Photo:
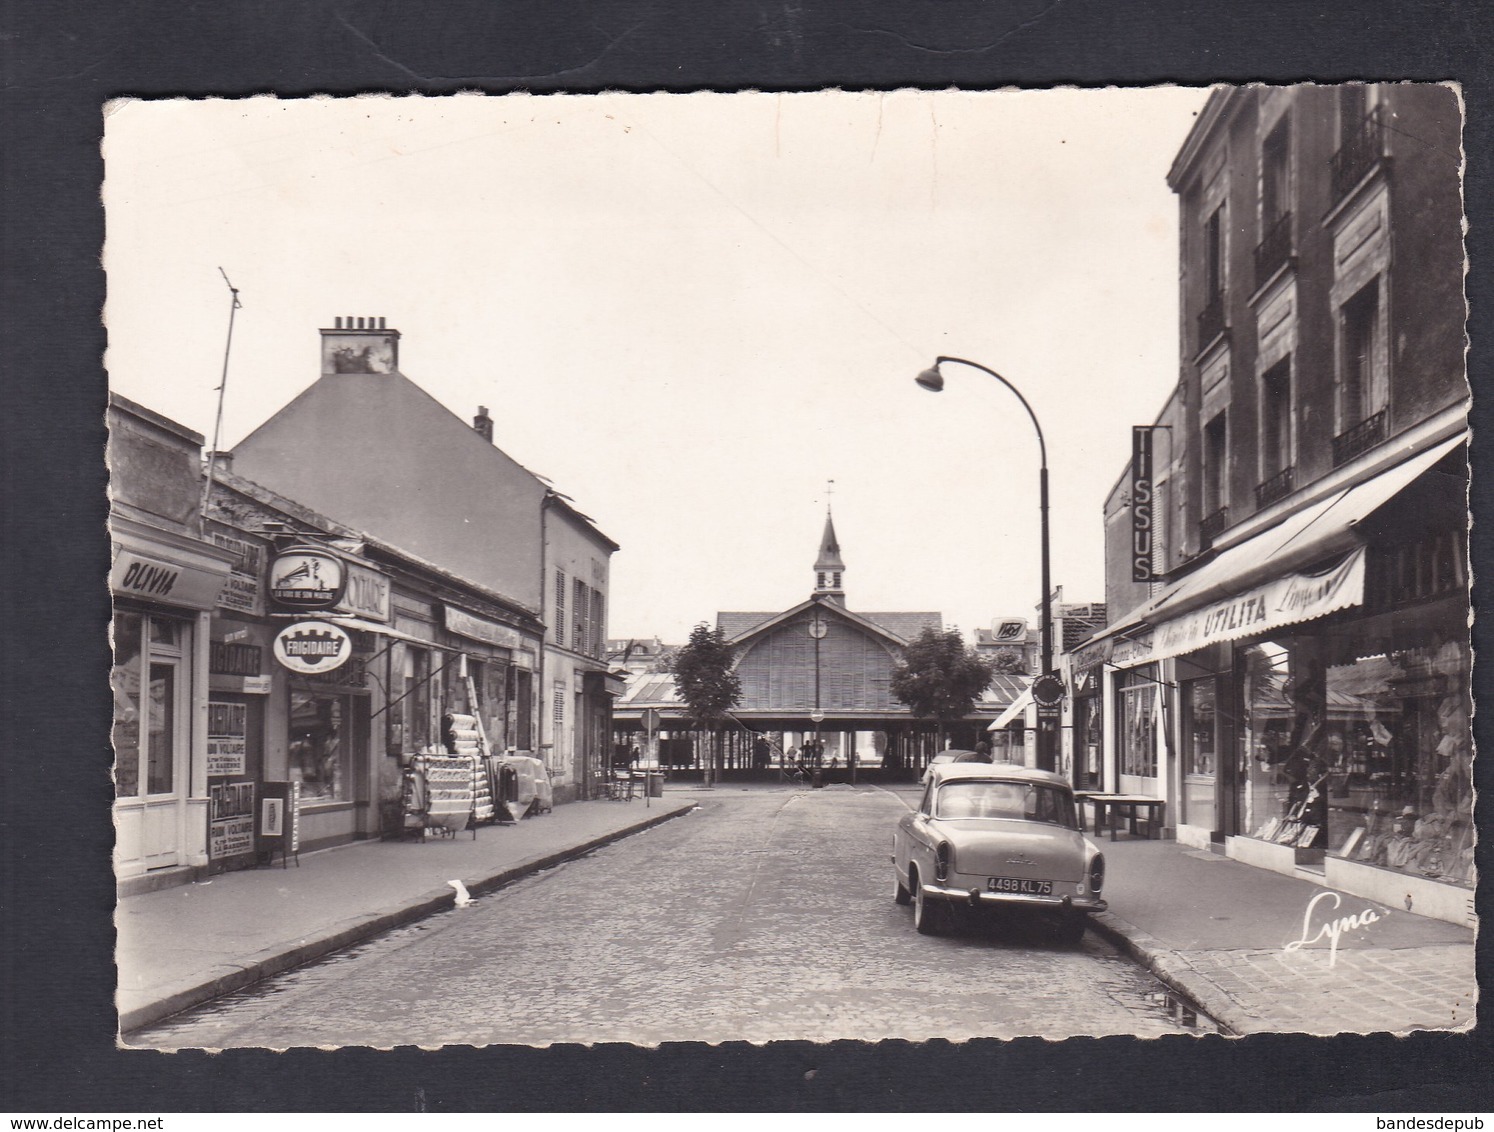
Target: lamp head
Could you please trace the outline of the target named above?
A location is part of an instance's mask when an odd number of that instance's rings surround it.
[[[917,385],[931,392],[941,392],[944,387],[944,380],[937,364],[919,373],[915,380]]]

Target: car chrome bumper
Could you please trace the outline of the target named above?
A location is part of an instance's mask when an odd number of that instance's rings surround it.
[[[953,902],[959,902],[971,906],[1017,905],[1045,908],[1052,910],[1072,910],[1087,913],[1107,911],[1108,905],[1104,899],[1095,897],[1047,896],[991,892],[975,888],[965,889],[926,884],[921,886],[925,898]]]

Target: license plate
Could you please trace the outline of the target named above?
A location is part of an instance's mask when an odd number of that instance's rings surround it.
[[[1053,882],[1048,880],[1037,880],[1021,878],[993,877],[988,879],[988,890],[993,892],[1026,895],[1051,895]]]

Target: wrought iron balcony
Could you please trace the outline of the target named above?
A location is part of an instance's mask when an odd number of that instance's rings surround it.
[[[1203,548],[1209,548],[1215,539],[1228,527],[1228,506],[1222,506],[1202,520],[1200,527],[1200,537]]]
[[[1225,331],[1226,325],[1224,295],[1222,291],[1214,295],[1198,316],[1198,348],[1200,352]]]
[[[1358,127],[1343,139],[1342,144],[1331,160],[1331,180],[1335,200],[1341,199],[1363,179],[1384,156],[1384,131],[1378,107],[1374,107],[1365,116]]]
[[[1333,439],[1333,464],[1335,468],[1348,462],[1382,442],[1385,437],[1386,411],[1382,409]]]
[[[1259,484],[1255,489],[1257,508],[1264,508],[1290,494],[1294,485],[1294,466],[1289,465]]]
[[[1270,223],[1260,244],[1254,249],[1255,288],[1263,286],[1274,273],[1291,260],[1293,252],[1293,213],[1286,212]]]

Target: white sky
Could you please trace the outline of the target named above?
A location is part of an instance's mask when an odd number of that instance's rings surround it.
[[[1017,399],[979,371],[946,365],[947,391],[934,397],[911,381],[939,353],[969,357],[999,371],[1023,391],[1045,429],[1050,463],[1054,582],[1070,601],[1103,600],[1103,499],[1129,459],[1130,425],[1152,421],[1177,376],[1177,208],[1164,176],[1208,92],[1200,88],[1093,91],[636,95],[133,102],[111,106],[105,137],[111,387],[211,438],[230,301],[219,266],[242,292],[229,367],[222,446],[228,448],[319,376],[319,330],[341,314],[382,316],[402,333],[400,369],[464,419],[488,405],[499,446],[564,491],[624,548],[613,559],[610,635],[678,639],[720,609],[779,610],[808,596],[830,478],[852,610],[938,610],[967,633],[1001,615],[1033,616],[1039,577],[1036,437]],[[399,444],[397,422],[370,444]]]

